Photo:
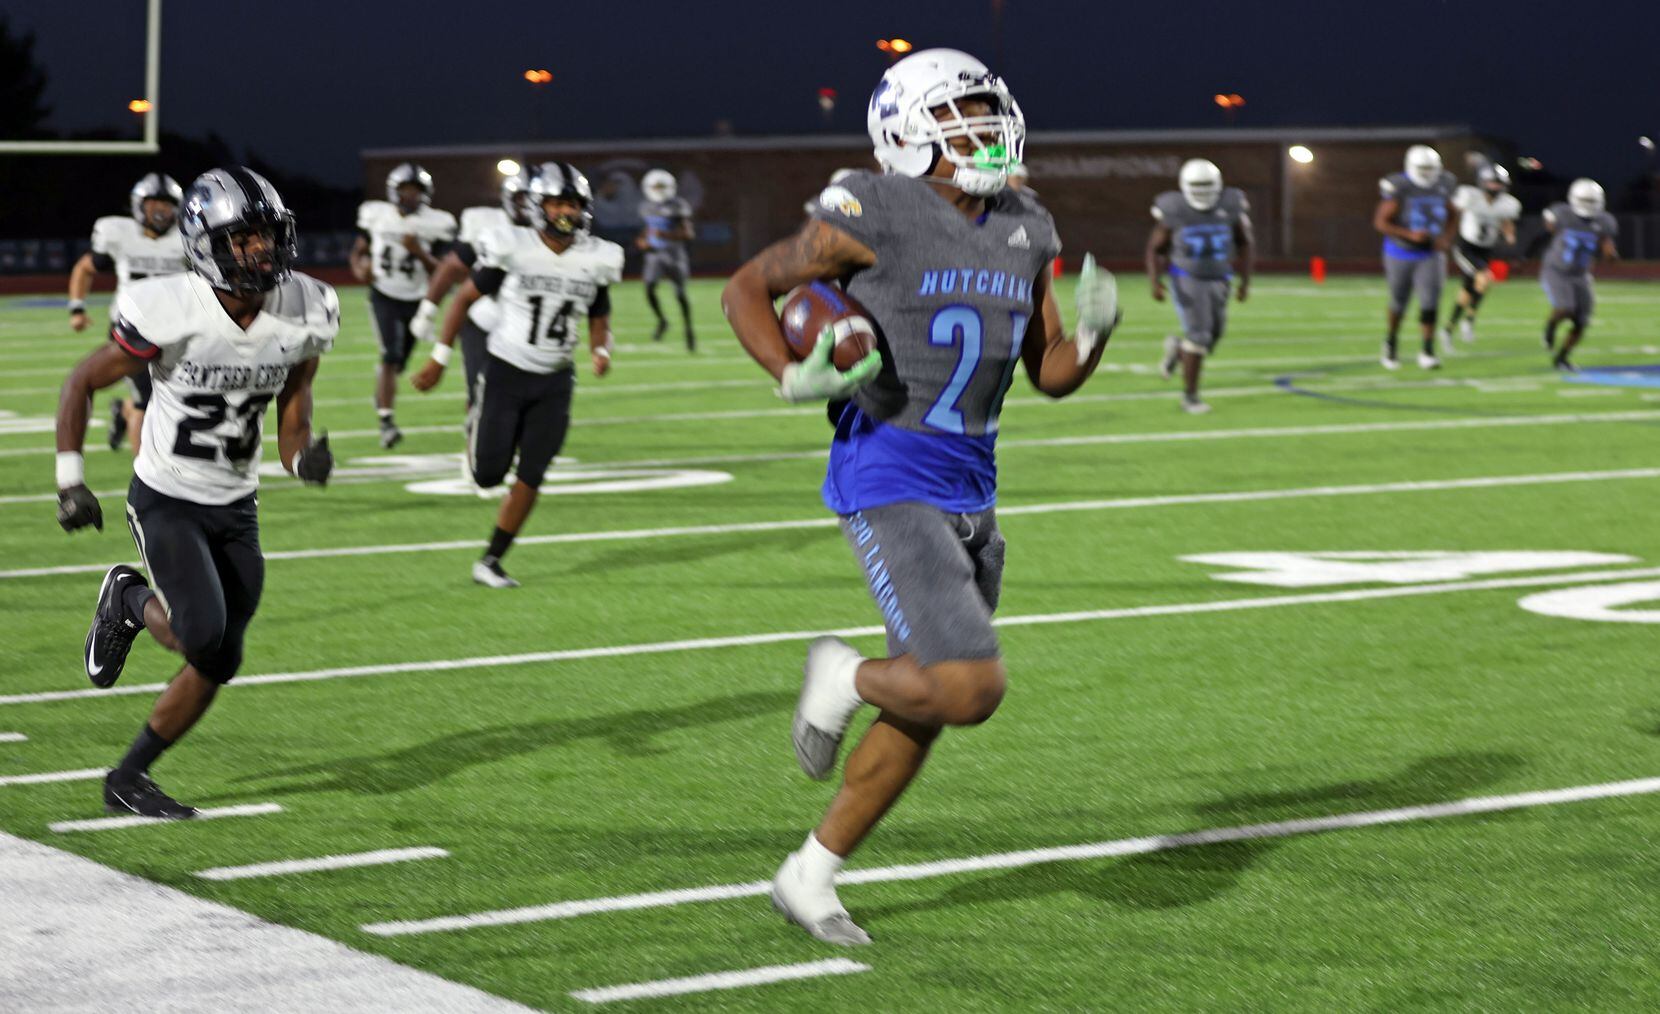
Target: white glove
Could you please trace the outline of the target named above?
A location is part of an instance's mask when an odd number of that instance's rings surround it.
[[[876,376],[882,365],[880,351],[874,350],[845,372],[837,370],[831,360],[835,343],[832,328],[827,325],[821,332],[813,349],[803,362],[787,364],[780,379],[778,394],[784,400],[791,403],[810,401],[832,401],[844,399]]]
[[[1092,254],[1085,254],[1076,288],[1078,319],[1076,338],[1078,361],[1081,365],[1088,360],[1098,342],[1105,342],[1120,320],[1116,279],[1112,273],[1097,266]]]
[[[439,307],[428,299],[422,298],[409,325],[410,334],[419,341],[432,341],[434,328],[433,324]]]

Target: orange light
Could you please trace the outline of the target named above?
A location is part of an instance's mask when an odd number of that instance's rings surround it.
[[[1227,109],[1230,105],[1230,100],[1227,95],[1218,93],[1212,98],[1217,106]]]
[[[1232,109],[1241,107],[1245,104],[1245,100],[1238,93],[1231,93],[1227,94],[1219,93],[1213,96],[1213,100],[1216,105],[1224,109]]]
[[[878,39],[877,47],[880,51],[901,54],[909,52],[914,48],[910,42],[902,38]]]
[[[1244,99],[1238,93],[1232,93],[1227,96],[1232,107],[1241,107],[1246,104]]]
[[[146,99],[136,99],[129,102],[127,107],[132,113],[141,114],[151,111],[153,107],[153,103]]]
[[[523,77],[526,81],[535,84],[543,84],[551,82],[553,78],[551,71],[544,69],[531,69],[524,72]]]

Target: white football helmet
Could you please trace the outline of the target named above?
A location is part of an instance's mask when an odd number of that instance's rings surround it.
[[[1196,158],[1186,161],[1180,168],[1178,179],[1179,189],[1185,200],[1196,210],[1207,211],[1215,207],[1220,199],[1223,188],[1222,174],[1217,166],[1209,160]]]
[[[673,199],[677,193],[677,182],[675,177],[664,169],[652,169],[642,176],[641,188],[646,198],[657,203]]]
[[[399,201],[398,188],[404,184],[413,183],[420,187],[422,192],[420,199],[421,205],[430,205],[433,192],[433,176],[416,162],[406,162],[398,165],[387,175],[385,187],[387,201],[396,205]]]
[[[867,112],[867,128],[877,160],[887,172],[912,177],[929,175],[942,155],[955,167],[951,183],[972,196],[988,196],[1004,189],[1008,172],[1022,161],[1026,130],[1023,115],[1004,82],[975,57],[953,49],[930,49],[912,53],[887,69],[873,93]],[[957,101],[971,97],[988,100],[993,110],[987,115],[964,117]],[[957,136],[969,139],[973,151],[959,154],[949,141]],[[934,110],[943,110],[941,119]]]
[[[1606,207],[1606,199],[1603,187],[1595,181],[1588,178],[1581,178],[1574,181],[1570,186],[1567,199],[1570,206],[1575,213],[1585,217],[1591,217],[1602,213]]]
[[[1404,162],[1404,172],[1415,185],[1422,187],[1429,187],[1435,184],[1443,172],[1443,161],[1438,151],[1428,145],[1414,145],[1408,149]]]
[[[145,214],[143,206],[145,200],[158,199],[172,203],[176,208],[183,203],[182,188],[171,176],[161,173],[152,172],[141,178],[130,190],[129,203],[132,217],[142,226],[151,229],[159,234],[170,231],[177,214],[162,216],[161,221],[153,221]]]

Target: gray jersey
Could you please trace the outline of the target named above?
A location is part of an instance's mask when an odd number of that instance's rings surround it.
[[[1553,227],[1553,235],[1543,261],[1545,269],[1572,275],[1587,275],[1600,253],[1603,239],[1615,237],[1618,231],[1616,218],[1605,211],[1591,217],[1580,216],[1567,202],[1558,202],[1546,210],[1545,215],[1546,222]]]
[[[1390,237],[1385,242],[1386,253],[1426,254],[1432,250],[1435,239],[1445,231],[1449,217],[1449,206],[1458,183],[1452,173],[1443,171],[1438,179],[1428,187],[1418,185],[1403,172],[1396,172],[1379,181],[1380,197],[1398,202],[1394,223],[1407,229],[1426,233],[1426,239],[1418,244]]]
[[[1031,195],[1007,189],[991,199],[980,221],[968,219],[927,183],[907,177],[859,171],[822,191],[811,215],[851,235],[876,253],[876,265],[849,278],[845,289],[871,313],[880,333],[884,362],[882,373],[854,396],[859,408],[876,420],[910,430],[980,436],[996,432],[998,414],[1017,365],[1019,344],[1034,313],[1034,284],[1061,249],[1051,215]]]
[[[652,252],[672,251],[685,252],[686,240],[673,238],[673,233],[692,219],[692,208],[684,198],[675,197],[665,201],[643,200],[639,207],[639,216],[650,231],[647,238],[648,250]]]
[[[1231,187],[1223,190],[1215,206],[1207,210],[1195,209],[1178,190],[1159,194],[1152,207],[1152,216],[1172,232],[1170,257],[1173,267],[1183,273],[1202,279],[1222,279],[1230,276],[1237,228],[1247,217],[1249,208],[1245,194],[1240,189]]]

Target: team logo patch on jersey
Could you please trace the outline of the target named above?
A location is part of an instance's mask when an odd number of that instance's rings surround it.
[[[827,210],[835,211],[847,217],[862,217],[862,204],[849,190],[839,185],[834,185],[822,190],[819,200],[820,205]]]
[[[1027,232],[1022,224],[1008,239],[1007,244],[1009,247],[1021,249],[1030,249],[1030,243]]]

